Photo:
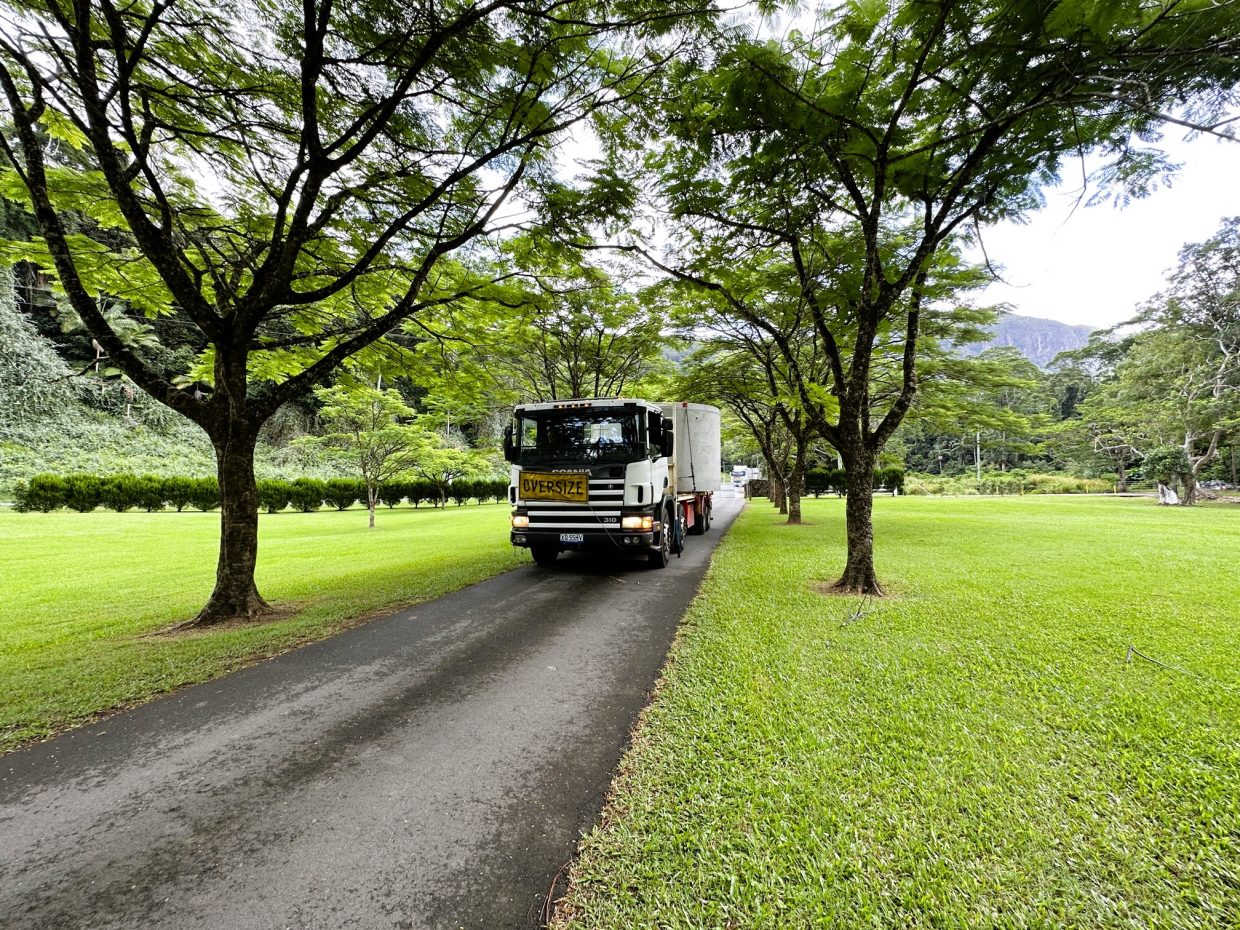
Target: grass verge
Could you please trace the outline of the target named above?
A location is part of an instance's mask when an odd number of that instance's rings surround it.
[[[806,501],[807,527],[782,527],[767,507],[750,505],[724,542],[676,645],[657,698],[644,717],[600,826],[584,840],[557,928],[1005,927],[1177,928],[1240,927],[1240,574],[1240,511],[1160,508],[1143,501],[1092,498],[906,499],[875,501],[879,573],[898,596],[873,603],[817,593],[842,566],[842,501]],[[1175,670],[1127,654],[1130,645]]]
[[[516,566],[523,557],[507,543],[506,505],[472,505],[441,510],[400,508],[379,512],[376,529],[368,530],[366,511],[264,514],[260,519],[259,590],[283,615],[277,620],[176,636],[149,636],[152,632],[193,616],[206,600],[214,582],[219,526],[218,513],[20,514],[0,510],[0,572],[4,590],[0,612],[0,751],[44,736],[108,710],[217,675],[301,643],[326,636],[368,614],[427,600]]]

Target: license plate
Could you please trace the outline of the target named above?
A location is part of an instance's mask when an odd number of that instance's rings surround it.
[[[584,533],[577,533],[560,533],[560,543],[584,543]]]
[[[588,503],[588,473],[555,473],[521,472],[519,486],[520,498],[526,500],[541,500],[580,503]]]

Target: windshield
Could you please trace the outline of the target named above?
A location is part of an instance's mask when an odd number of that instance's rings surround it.
[[[571,409],[557,410],[524,411],[517,416],[514,431],[518,464],[568,467],[578,465],[584,466],[603,463],[627,463],[644,458],[647,452],[642,415],[634,409]]]

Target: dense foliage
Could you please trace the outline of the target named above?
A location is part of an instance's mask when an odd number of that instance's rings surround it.
[[[1204,479],[1240,487],[1240,218],[1230,218],[1207,241],[1185,245],[1166,290],[1148,299],[1130,321],[1095,335],[1084,349],[1063,353],[1044,372],[1006,349],[984,352],[981,361],[1006,368],[1012,377],[958,400],[946,416],[932,408],[905,426],[898,438],[910,468],[923,473],[950,476],[972,471],[980,483],[983,470],[1065,470],[1087,478],[1106,477],[1122,492],[1133,478],[1177,486],[1185,503],[1193,502]]]
[[[199,477],[117,474],[104,476],[81,473],[64,475],[40,474],[16,483],[14,490],[15,509],[21,512],[50,512],[61,507],[86,513],[101,507],[118,512],[137,509],[149,512],[172,508],[179,512],[189,507],[206,512],[220,506],[219,485],[214,477]],[[268,478],[257,483],[261,506],[270,514],[290,507],[307,513],[326,505],[341,511],[366,500],[367,486],[360,479],[338,478],[323,480],[303,477],[289,481]],[[391,509],[407,499],[413,508],[426,501],[437,507],[451,499],[459,506],[471,501],[482,503],[506,499],[508,479],[459,479],[443,485],[425,479],[393,480],[381,487],[381,501]]]

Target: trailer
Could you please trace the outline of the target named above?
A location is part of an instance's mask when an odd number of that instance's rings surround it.
[[[721,450],[719,409],[689,402],[660,403],[628,398],[581,398],[516,406],[505,433],[504,450],[512,471],[508,497],[512,506],[510,540],[514,546],[528,548],[539,565],[552,565],[561,551],[594,551],[623,555],[645,555],[652,567],[661,568],[683,549],[686,536],[709,531],[714,494],[720,487]]]

